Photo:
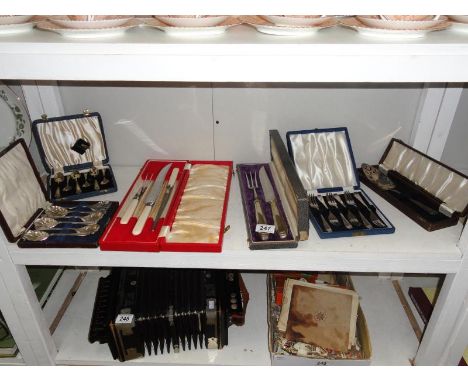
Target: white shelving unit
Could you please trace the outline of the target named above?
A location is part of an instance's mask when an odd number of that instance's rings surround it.
[[[391,289],[391,283],[369,276],[357,276],[355,281],[370,328],[374,351],[373,364],[406,364],[416,355],[416,364],[443,364],[459,362],[445,352],[453,328],[459,326],[458,315],[468,291],[468,230],[460,225],[428,233],[369,190],[370,195],[396,227],[396,234],[382,236],[320,240],[311,228],[311,238],[295,250],[248,251],[237,180],[233,179],[227,222],[231,227],[225,237],[223,253],[148,253],[104,252],[86,249],[25,250],[0,239],[0,273],[10,298],[4,302],[7,320],[19,322],[12,329],[26,364],[115,364],[105,346],[87,343],[87,333],[98,273],[89,272],[53,337],[48,332],[47,321],[37,304],[24,265],[111,266],[229,268],[247,270],[319,270],[357,272],[447,273],[446,281],[419,350],[403,311]],[[385,42],[363,38],[354,31],[338,28],[321,31],[315,36],[304,38],[281,38],[259,34],[253,28],[243,25],[230,29],[225,35],[201,40],[171,38],[159,31],[147,28],[138,28],[112,40],[77,41],[64,39],[55,34],[39,31],[0,39],[0,78],[20,80],[175,81],[230,82],[444,82],[464,82],[468,80],[468,37],[451,31],[433,33],[421,41]],[[200,351],[169,357],[149,357],[135,363],[164,364],[269,364],[266,336],[266,303],[264,275],[248,273],[246,280],[252,296],[245,328],[230,328],[231,345],[219,352]],[[414,140],[416,146],[430,152],[441,152],[458,102],[459,93],[443,88],[428,90],[421,113],[421,121]],[[60,100],[56,88],[29,86],[27,97],[33,119],[43,113],[54,115],[60,113]],[[136,174],[137,168],[123,167],[115,170],[120,193],[108,195],[109,199],[119,201]]]

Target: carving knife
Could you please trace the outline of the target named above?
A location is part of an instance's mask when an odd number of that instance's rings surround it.
[[[263,190],[264,196],[265,201],[270,204],[274,220],[274,223],[279,236],[281,239],[285,239],[288,235],[288,231],[287,226],[283,218],[280,213],[278,208],[274,191],[272,185],[264,167],[262,167],[259,172],[259,177],[261,186]]]
[[[147,188],[147,181],[146,179],[141,182],[135,187],[136,191],[133,196],[131,200],[125,201],[126,205],[122,208],[121,213],[121,219],[120,224],[127,224],[131,218],[141,198],[145,192]]]
[[[145,205],[141,213],[138,218],[137,222],[132,232],[133,235],[139,235],[142,231],[150,212],[152,208],[159,196],[162,190],[162,188],[166,175],[170,168],[172,164],[167,164],[159,173],[153,183],[152,187],[145,200]]]
[[[158,221],[166,210],[166,206],[170,198],[172,190],[174,187],[178,175],[179,169],[175,167],[171,174],[162,200],[155,217],[152,225],[151,230],[154,231],[157,225]]]

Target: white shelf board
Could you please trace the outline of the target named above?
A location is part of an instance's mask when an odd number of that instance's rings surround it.
[[[241,327],[231,326],[229,330],[229,345],[220,351],[201,349],[166,355],[150,356],[123,363],[127,365],[258,365],[270,365],[270,358],[268,348],[267,326],[266,277],[264,273],[249,273],[243,275],[250,296],[245,325]],[[375,276],[368,275],[364,276],[353,276],[353,283],[361,297],[360,301],[368,324],[373,352],[372,365],[409,365],[409,360],[416,354],[418,343],[390,281],[379,279]],[[121,363],[113,360],[107,345],[98,343],[90,344],[87,339],[97,285],[99,277],[107,275],[106,271],[88,273],[54,335],[54,339],[59,350],[56,359],[57,364],[68,365],[115,365]]]
[[[163,32],[152,28],[140,27],[127,31],[124,35],[110,39],[83,40],[68,39],[51,32],[37,30],[12,36],[1,36],[0,41],[0,79],[56,80],[141,81],[262,82],[468,82],[468,35],[449,30],[431,33],[424,38],[412,41],[366,38],[352,30],[336,27],[319,31],[316,35],[304,37],[290,37],[265,35],[246,25],[240,25],[230,29],[222,35],[199,38],[169,36]]]
[[[230,326],[228,336],[229,345],[220,351],[201,349],[169,354],[147,356],[141,359],[125,362],[125,364],[148,365],[247,365],[269,365],[270,361],[267,343],[267,333],[266,314],[267,310],[266,299],[266,275],[244,274],[244,280],[250,295],[250,299],[247,309],[247,319],[243,327]],[[99,277],[107,275],[108,271],[90,271],[87,275],[62,320],[53,337],[59,350],[56,359],[56,364],[75,365],[111,365],[122,364],[118,361],[113,360],[107,344],[89,343],[87,339]]]
[[[300,242],[298,248],[252,251],[248,249],[244,217],[237,176],[233,177],[226,224],[232,228],[224,235],[223,253],[201,253],[197,252],[185,253],[171,252],[151,253],[147,252],[101,251],[97,249],[21,249],[14,242],[6,245],[15,264],[34,265],[100,266],[162,267],[175,268],[204,268],[286,270],[313,270],[373,272],[453,273],[458,270],[462,256],[457,246],[462,228],[461,224],[433,232],[426,231],[373,192],[367,189],[368,194],[396,227],[395,234],[332,239],[320,239],[311,225],[309,240]],[[117,193],[103,196],[111,200],[121,200],[128,189],[139,169],[135,167],[115,167],[114,172],[120,189]],[[104,197],[90,198],[96,200]]]

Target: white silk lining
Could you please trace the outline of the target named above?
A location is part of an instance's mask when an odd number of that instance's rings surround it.
[[[319,189],[340,187],[349,188],[356,186],[355,169],[353,164],[348,142],[344,131],[338,131],[334,132],[321,132],[305,134],[293,134],[289,135],[291,145],[295,164],[299,177],[306,191],[310,192]]]
[[[29,161],[26,153],[22,145],[18,144],[1,158],[0,163],[0,208],[5,219],[14,237],[18,237],[24,229],[24,226],[37,210],[45,205],[47,201]]]
[[[412,148],[405,146],[398,142],[394,141],[383,163],[388,170],[394,170],[421,187],[444,202],[449,208],[455,211],[462,212],[466,207],[468,203],[468,180],[458,174],[413,150]]]
[[[98,117],[94,116],[68,120],[54,121],[45,121],[37,125],[37,129],[40,141],[45,154],[46,160],[50,167],[54,169],[63,169],[63,167],[85,163],[99,163],[106,159],[105,145],[100,126]],[[81,138],[90,143],[90,148],[82,155],[70,149],[79,138]]]

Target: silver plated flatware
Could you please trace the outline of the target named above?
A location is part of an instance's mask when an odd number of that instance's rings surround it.
[[[145,205],[132,231],[132,235],[139,235],[142,231],[145,224],[154,205],[158,199],[161,193],[166,176],[172,164],[168,164],[163,168],[161,169],[156,178],[150,187],[151,188],[145,199]]]
[[[167,206],[174,187],[175,186],[179,170],[178,168],[174,168],[172,171],[169,179],[166,186],[163,197],[155,217],[154,216],[153,223],[151,228],[152,232],[156,227],[159,220],[166,209],[166,205]]]
[[[323,226],[326,232],[332,232],[332,228],[323,216],[320,211],[320,209],[318,205],[318,202],[316,197],[311,195],[309,198],[309,205],[314,209],[315,209],[320,216]]]
[[[256,191],[259,187],[257,179],[256,172],[250,172],[245,174],[246,176],[246,184],[248,189],[253,191],[254,197],[254,204],[256,221],[256,225],[258,224],[262,225],[266,224],[266,219],[261,204],[261,202]],[[262,241],[266,241],[269,237],[269,233],[265,232],[260,232],[259,235]]]
[[[63,233],[49,233],[45,231],[29,230],[22,237],[23,240],[32,241],[42,241],[46,240],[51,236],[80,236],[78,237],[88,236],[93,234],[96,232],[87,232]]]
[[[327,195],[328,199],[327,199],[330,206],[336,209],[339,213],[341,219],[346,229],[353,229],[353,227],[351,223],[345,218],[341,211],[339,211],[336,199],[334,197],[332,194],[329,194]]]
[[[288,230],[287,225],[284,220],[280,213],[279,209],[277,205],[276,198],[274,192],[273,187],[267,174],[265,167],[262,167],[259,172],[259,178],[262,189],[263,189],[264,199],[270,205],[272,212],[275,226],[279,236],[282,239],[286,239],[288,234]]]
[[[97,223],[91,222],[76,221],[78,222],[70,221],[64,222],[56,220],[56,219],[48,217],[41,217],[43,218],[39,218],[34,221],[34,226],[36,230],[41,230],[53,228],[61,224],[68,224],[84,226],[85,225],[93,225]]]
[[[352,195],[368,210],[369,214],[371,220],[374,225],[381,228],[386,227],[386,226],[377,215],[367,204],[363,199],[359,193],[356,193]]]

